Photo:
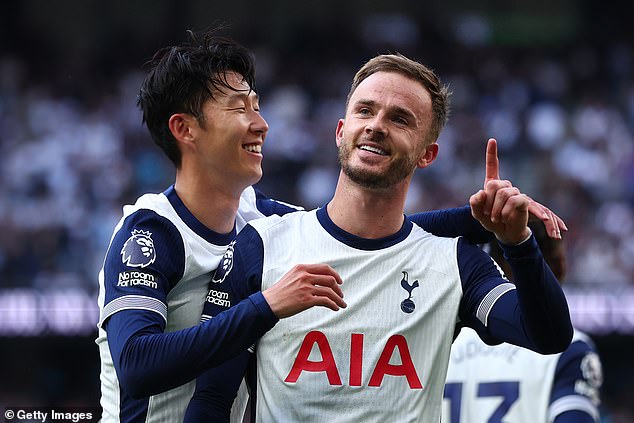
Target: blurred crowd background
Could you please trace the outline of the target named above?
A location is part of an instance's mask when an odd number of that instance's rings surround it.
[[[501,175],[562,216],[570,230],[566,235],[569,263],[567,285],[577,322],[595,335],[606,366],[605,422],[633,421],[634,369],[631,363],[634,328],[634,32],[631,26],[632,6],[625,1],[607,5],[597,0],[471,1],[362,1],[269,2],[149,1],[25,1],[3,4],[0,22],[0,345],[0,360],[11,377],[0,379],[0,405],[43,401],[96,406],[98,361],[92,338],[96,316],[97,273],[123,204],[132,203],[142,192],[161,192],[171,183],[174,171],[142,126],[135,99],[147,61],[158,48],[185,40],[185,29],[200,30],[221,22],[228,25],[227,33],[255,52],[262,113],[271,127],[264,148],[264,178],[258,186],[271,197],[308,207],[321,206],[330,198],[338,173],[334,135],[355,70],[376,53],[399,52],[430,65],[453,90],[451,117],[441,137],[439,158],[430,168],[417,172],[407,203],[408,212],[460,206],[483,184],[485,140],[495,136],[500,144]],[[26,369],[6,364],[28,350],[35,364]],[[59,362],[77,356],[84,368]]]

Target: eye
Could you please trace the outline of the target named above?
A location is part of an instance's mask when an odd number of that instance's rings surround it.
[[[369,115],[371,112],[369,108],[362,108],[358,110],[358,113],[362,115]]]
[[[408,124],[408,120],[405,118],[401,116],[397,116],[392,120],[395,122],[400,125],[407,126]]]

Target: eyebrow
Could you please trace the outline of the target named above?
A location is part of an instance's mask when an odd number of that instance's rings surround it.
[[[254,100],[259,102],[260,98],[259,95],[252,90],[250,90],[247,92],[243,91],[245,90],[240,91],[236,91],[232,90],[230,94],[227,95],[228,100],[231,101],[238,99],[244,99],[249,98],[252,92],[253,94],[256,99]]]

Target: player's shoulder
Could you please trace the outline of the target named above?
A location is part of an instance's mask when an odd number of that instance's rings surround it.
[[[561,353],[560,363],[563,363],[575,361],[580,361],[584,362],[586,366],[594,368],[602,365],[594,341],[585,333],[576,329],[575,329],[571,343],[565,351]]]
[[[597,350],[594,342],[590,336],[584,332],[579,330],[575,328],[573,332],[573,336],[571,344],[578,343],[578,345],[585,345],[588,349]]]
[[[430,232],[425,229],[418,223],[408,216],[406,217],[412,224],[412,229],[409,237],[415,237],[418,242],[424,241],[425,242],[433,243],[440,246],[455,247],[461,237],[445,237],[436,235]]]
[[[569,346],[560,355],[560,366],[568,362],[578,361],[589,355],[593,356],[586,360],[591,360],[599,362],[599,359],[596,347],[592,339],[585,333],[576,329],[573,331],[573,337]]]
[[[166,196],[162,193],[148,193],[139,197],[134,204],[123,205],[123,216],[114,231],[116,232],[123,227],[127,227],[139,225],[147,225],[155,227],[165,226],[171,229],[176,227],[177,214]]]
[[[602,369],[601,361],[595,345],[591,338],[586,334],[575,329],[571,343],[565,351],[560,354],[558,368],[564,369],[568,367],[579,367],[586,379],[592,379],[596,384],[601,385],[597,381],[601,379]]]
[[[273,231],[283,231],[296,226],[300,224],[305,218],[314,213],[314,211],[304,211],[300,210],[295,212],[282,215],[275,214],[255,219],[249,222],[249,225],[253,227],[258,233],[263,234]]]
[[[126,205],[123,208],[125,216],[132,214],[140,210],[151,210],[160,214],[171,206],[168,199],[164,193],[146,193],[137,198],[134,204]]]
[[[241,193],[238,213],[242,214],[246,217],[256,218],[264,216],[276,215],[283,215],[297,211],[305,210],[304,208],[275,199],[270,198],[261,191],[253,186],[249,186]]]
[[[575,394],[585,396],[596,406],[600,403],[600,396],[599,392],[603,382],[603,373],[601,361],[598,353],[590,337],[582,332],[575,330],[572,341],[568,348],[559,355],[559,359],[555,371],[555,376],[556,384],[562,385],[555,392],[554,397],[562,396],[561,392],[565,392],[567,386],[571,386],[574,390]]]
[[[171,232],[178,231],[175,222],[176,216],[172,213],[173,209],[164,194],[145,194],[138,198],[134,205],[128,205],[124,206],[124,212],[118,229],[131,230],[142,228],[147,231],[151,229],[154,231],[166,231]]]
[[[123,215],[113,231],[111,244],[120,244],[125,245],[129,244],[131,240],[153,244],[158,238],[168,242],[180,242],[181,235],[173,218],[168,211],[169,206],[169,202],[164,194],[144,194],[133,204],[123,206]]]

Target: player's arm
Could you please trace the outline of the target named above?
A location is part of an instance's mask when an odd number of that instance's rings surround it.
[[[471,196],[470,201],[473,216],[499,240],[503,253],[513,272],[515,285],[505,283],[498,272],[497,276],[491,273],[492,259],[481,259],[478,265],[477,252],[470,256],[463,242],[463,257],[459,255],[462,281],[467,283],[465,290],[469,310],[463,314],[476,316],[474,323],[484,325],[483,334],[487,337],[527,347],[541,353],[562,352],[568,345],[572,337],[572,327],[566,300],[559,284],[544,259],[528,226],[530,200],[508,181],[499,180],[497,172],[496,140],[490,140],[487,152],[487,180],[483,189]]]
[[[250,346],[277,322],[278,318],[259,289],[243,297],[234,307],[219,314],[215,319],[187,329],[165,333],[167,314],[166,296],[173,285],[182,276],[184,248],[177,230],[165,219],[151,213],[145,215],[135,216],[115,235],[107,256],[104,273],[105,293],[105,307],[100,320],[103,328],[108,334],[108,343],[115,368],[121,384],[125,391],[134,397],[143,397],[173,388],[193,379],[205,369],[236,355]],[[322,291],[307,299],[289,296],[281,300],[275,295],[271,300],[281,317],[313,305],[328,303],[331,307],[336,307],[336,302],[341,300],[321,299],[320,294],[339,296],[327,287],[322,287]],[[131,260],[124,254],[127,236],[131,233],[130,228],[152,234],[156,255],[154,260],[135,256]]]
[[[477,244],[483,244],[491,241],[495,239],[495,235],[483,227],[478,220],[473,217],[470,205],[460,207],[417,213],[407,217],[428,232],[441,237],[455,237],[462,236],[472,243]],[[546,226],[550,238],[559,238],[558,231],[560,231],[559,226],[564,226],[563,221],[550,210],[541,204],[527,197],[530,201],[529,206],[530,220],[541,220]],[[560,222],[558,226],[552,222]]]
[[[260,291],[262,282],[261,278],[263,266],[263,247],[261,239],[256,231],[250,226],[246,226],[229,248],[225,254],[209,285],[209,293],[205,302],[202,314],[202,321],[211,321],[229,309],[232,304],[252,291]],[[184,422],[229,422],[230,412],[241,382],[246,373],[250,357],[252,353],[245,349],[234,358],[207,370],[197,377],[196,388],[188,406]]]
[[[559,358],[555,372],[549,407],[549,421],[556,423],[596,423],[600,421],[600,414],[598,408],[600,401],[599,392],[603,381],[601,362],[592,342],[583,335],[579,335]]]
[[[105,304],[100,321],[103,328],[108,334],[108,343],[115,368],[123,389],[134,397],[143,397],[172,388],[192,379],[205,368],[226,359],[246,347],[274,325],[277,321],[260,292],[248,299],[238,307],[214,322],[180,331],[165,333],[167,314],[166,297],[177,281],[182,277],[185,253],[182,238],[171,222],[151,211],[143,210],[128,217],[113,238],[104,264]],[[249,327],[250,331],[244,331],[243,323]]]
[[[223,266],[218,268],[210,284],[210,292],[205,303],[202,319],[211,322],[227,310],[231,303],[238,301],[251,292],[259,291],[262,286],[264,251],[262,240],[257,231],[248,225],[240,233],[223,260]],[[323,264],[311,264],[307,265],[296,265],[277,282],[262,293],[275,315],[280,318],[288,317],[315,305],[319,305],[335,310],[346,306],[339,286],[342,282],[340,277],[330,266]],[[196,389],[186,412],[185,422],[223,422],[228,421],[231,408],[241,382],[246,372],[251,354],[245,349],[242,353],[230,360],[207,370],[197,378]],[[217,300],[227,298],[230,302]]]
[[[505,256],[511,267],[515,280],[515,285],[505,279],[491,258],[479,248],[461,239],[458,244],[458,263],[463,284],[463,298],[460,309],[460,318],[464,324],[475,329],[484,341],[491,344],[507,342],[545,354],[561,352],[569,345],[572,335],[572,328],[566,299],[557,280],[543,258],[533,235],[519,245],[502,245]]]
[[[479,244],[488,242],[494,239],[494,234],[488,231],[472,216],[470,206],[463,206],[465,207],[452,208],[419,213],[408,216],[408,218],[428,232],[441,237],[454,237],[463,236],[473,243]]]
[[[230,310],[220,315],[215,319],[190,328],[168,333],[163,332],[165,324],[154,319],[151,314],[136,310],[125,311],[114,315],[107,324],[107,331],[112,334],[116,334],[109,343],[112,356],[122,386],[132,397],[144,397],[171,389],[192,380],[205,369],[222,362],[242,352],[272,327],[278,321],[259,292],[240,303]]]
[[[182,276],[184,265],[184,245],[179,233],[171,222],[153,212],[145,210],[131,215],[113,237],[104,265],[105,305],[100,319],[101,325],[108,334],[108,343],[116,371],[124,391],[135,397],[142,397],[173,388],[192,379],[204,369],[236,354],[250,345],[277,322],[277,318],[271,311],[262,294],[258,292],[212,322],[180,331],[165,333],[167,314],[166,297],[174,285]]]
[[[554,420],[549,420],[555,423],[597,423],[601,420],[593,418],[588,412],[577,410],[570,410],[558,415]]]

